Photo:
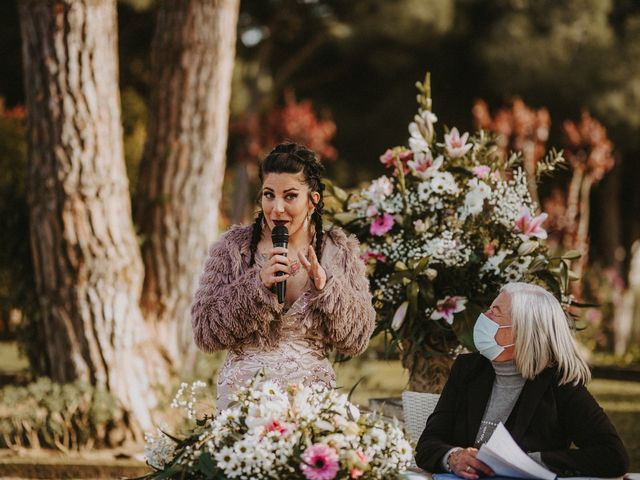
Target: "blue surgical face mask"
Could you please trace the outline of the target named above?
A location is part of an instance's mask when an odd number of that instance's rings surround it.
[[[498,330],[502,328],[511,328],[511,325],[499,325],[484,314],[484,313],[480,313],[474,327],[473,335],[474,343],[479,353],[480,353],[488,359],[492,361],[500,355],[505,349],[507,347],[513,346],[513,344],[502,346],[497,343],[495,336]]]

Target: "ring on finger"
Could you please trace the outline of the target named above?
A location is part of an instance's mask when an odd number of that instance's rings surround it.
[[[472,469],[473,468],[469,465],[468,464],[465,470],[466,472],[470,472]]]

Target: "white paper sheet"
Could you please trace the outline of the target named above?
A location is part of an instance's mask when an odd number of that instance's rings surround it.
[[[499,423],[491,437],[487,443],[482,445],[478,453],[477,458],[492,468],[496,475],[510,477],[532,479],[555,480],[557,475],[540,465],[531,458],[518,446],[502,423]]]

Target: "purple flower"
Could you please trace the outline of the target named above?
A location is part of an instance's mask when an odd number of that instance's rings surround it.
[[[305,450],[302,456],[303,461],[300,467],[307,480],[330,480],[334,479],[339,469],[338,456],[336,451],[332,448],[324,444],[314,444]]]
[[[378,216],[373,222],[370,226],[370,233],[373,235],[379,236],[383,235],[389,231],[393,227],[394,223],[394,217],[387,213],[385,213],[381,216]]]

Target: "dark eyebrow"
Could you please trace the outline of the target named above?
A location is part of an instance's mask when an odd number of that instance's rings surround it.
[[[293,191],[297,192],[299,190],[295,187],[291,187],[293,188],[290,188],[284,191],[284,193],[287,193]]]

